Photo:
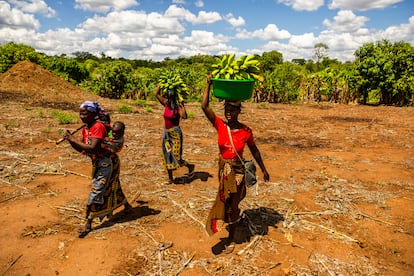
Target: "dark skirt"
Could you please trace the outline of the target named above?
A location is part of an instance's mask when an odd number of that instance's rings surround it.
[[[106,157],[93,162],[93,178],[91,190],[88,201],[88,205],[90,206],[90,211],[89,218],[93,218],[98,217],[102,218],[107,215],[112,215],[113,211],[128,201],[122,190],[119,177],[120,175],[120,160],[117,154],[112,154],[111,157]]]

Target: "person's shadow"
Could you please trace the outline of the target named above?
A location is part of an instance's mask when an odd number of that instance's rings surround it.
[[[206,182],[207,181],[209,177],[213,177],[210,173],[206,172],[195,172],[191,175],[187,175],[189,174],[183,175],[185,176],[176,177],[173,182],[175,184],[188,184],[198,179],[199,179],[204,182]]]
[[[98,226],[93,229],[95,230],[112,226],[117,223],[121,223],[135,220],[145,216],[156,215],[161,213],[161,211],[159,210],[153,209],[149,207],[144,205],[145,204],[149,202],[143,201],[136,201],[139,205],[131,209],[125,210],[123,210],[115,214],[108,220],[104,222]]]
[[[252,237],[256,235],[261,235],[263,236],[268,234],[270,226],[277,228],[276,224],[279,222],[284,220],[283,216],[273,209],[266,207],[260,207],[256,209],[249,209],[242,212],[240,220],[237,224],[234,236],[233,242],[240,244],[244,242],[249,242]],[[219,242],[212,247],[213,254],[217,255],[223,252],[230,243],[229,238],[221,238]]]

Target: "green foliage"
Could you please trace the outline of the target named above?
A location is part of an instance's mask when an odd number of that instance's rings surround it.
[[[388,104],[407,105],[413,100],[414,96],[414,47],[408,43],[402,42],[398,42],[393,44],[386,40],[378,42],[366,44],[355,52],[357,58],[356,63],[356,67],[359,77],[359,88],[363,91],[362,100],[365,104],[370,100],[374,101],[380,104]]]
[[[89,77],[89,72],[83,64],[78,62],[73,58],[67,58],[66,56],[62,56],[58,57],[54,56],[55,57],[50,57],[44,58],[41,65],[45,68],[59,76],[63,77],[64,79],[76,84],[81,82]]]
[[[65,112],[60,110],[53,110],[52,113],[53,117],[59,120],[59,124],[66,124],[75,123],[78,119],[78,115],[73,115],[75,114]]]
[[[196,114],[194,111],[187,111],[187,118],[188,118],[191,119],[189,118],[194,118]]]
[[[147,100],[139,99],[132,102],[135,104],[141,106],[145,106],[147,104]]]
[[[133,78],[133,68],[129,63],[124,61],[118,60],[114,61],[101,64],[95,70],[95,72],[88,86],[95,93],[100,96],[112,99],[121,99],[124,94],[129,92],[135,89],[136,79]]]
[[[0,46],[0,74],[8,70],[15,64],[21,61],[27,60],[36,63],[40,63],[43,58],[41,54],[36,52],[32,47],[22,44],[17,44],[13,42],[10,42]]]
[[[40,118],[44,118],[45,117],[45,113],[43,109],[38,109],[37,112],[37,116]]]
[[[301,67],[297,65],[287,62],[283,63],[275,66],[274,70],[270,72],[268,70],[264,75],[264,84],[260,89],[262,93],[259,101],[265,101],[277,103],[281,102],[285,103],[297,101],[300,93],[299,86],[301,78]]]
[[[120,113],[132,113],[132,107],[125,105],[121,105],[123,106],[118,106],[118,108],[117,108]]]
[[[343,63],[327,56],[328,45],[321,43],[315,44],[314,51],[316,60],[306,60],[299,57],[284,63],[282,54],[276,51],[264,52],[261,56],[257,55],[252,56],[256,62],[253,74],[264,77],[263,82],[255,82],[254,101],[259,102],[325,101],[344,103],[353,102],[405,105],[414,104],[414,50],[411,44],[404,42],[391,43],[385,40],[366,44],[355,51],[356,61]],[[0,74],[19,61],[28,60],[36,63],[84,89],[103,97],[114,99],[131,99],[139,105],[146,106],[148,112],[152,111],[146,101],[155,99],[155,90],[162,72],[176,72],[187,86],[186,101],[200,101],[203,90],[206,84],[206,78],[218,63],[224,74],[223,78],[235,76],[240,68],[233,56],[231,64],[230,55],[221,56],[195,55],[191,57],[167,58],[162,61],[117,59],[109,57],[102,53],[99,57],[86,52],[75,52],[73,59],[65,55],[49,57],[37,52],[30,46],[10,42],[0,46]],[[221,60],[226,56],[226,61],[221,67]]]
[[[13,120],[13,121],[4,122],[2,123],[4,128],[7,130],[9,130],[13,128],[15,128],[19,126],[18,122],[17,122]]]
[[[259,57],[261,68],[264,71],[272,71],[275,69],[276,65],[284,63],[283,62],[283,56],[280,52],[276,51],[272,51],[268,52],[264,52],[260,58]]]

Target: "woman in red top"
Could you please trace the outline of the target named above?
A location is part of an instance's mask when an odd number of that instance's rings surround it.
[[[217,232],[217,220],[224,220],[224,222],[229,224],[229,236],[227,242],[228,253],[234,249],[234,235],[237,224],[240,219],[240,213],[239,204],[244,198],[246,194],[246,188],[244,176],[244,167],[238,156],[243,157],[243,151],[246,144],[252,155],[261,169],[263,173],[265,181],[269,181],[269,175],[262,160],[260,152],[255,143],[252,131],[249,127],[239,121],[238,117],[241,111],[241,101],[225,101],[225,121],[216,115],[210,107],[209,102],[211,80],[209,75],[207,81],[207,85],[205,88],[202,101],[202,108],[207,118],[217,130],[218,136],[218,145],[220,153],[219,160],[219,188],[216,200],[209,214],[206,226],[207,232],[211,235]],[[232,144],[229,138],[229,132],[231,133],[234,147],[238,153],[234,152]]]
[[[162,140],[163,163],[168,173],[169,182],[170,184],[174,183],[173,171],[185,165],[188,169],[188,176],[189,178],[193,177],[195,166],[184,160],[182,156],[183,148],[182,149],[183,141],[183,135],[179,124],[181,119],[187,119],[187,113],[183,102],[178,102],[177,96],[175,94],[167,93],[164,97],[160,93],[160,86],[157,86],[156,91],[156,96],[158,100],[164,107],[164,130]]]
[[[62,137],[67,140],[75,150],[85,154],[91,158],[92,162],[92,175],[93,179],[91,185],[91,189],[88,200],[86,210],[86,215],[87,221],[85,225],[80,228],[80,237],[84,237],[91,231],[93,218],[98,217],[102,219],[106,216],[111,216],[113,210],[122,205],[129,210],[131,207],[122,191],[119,183],[119,179],[113,175],[115,171],[113,165],[110,152],[103,149],[101,145],[107,135],[107,131],[105,125],[97,120],[103,111],[97,103],[89,101],[85,101],[80,107],[79,111],[80,117],[85,126],[82,130],[82,139],[75,138],[68,130]]]

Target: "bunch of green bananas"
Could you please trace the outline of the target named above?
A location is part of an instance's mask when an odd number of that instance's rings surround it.
[[[170,91],[170,93],[174,94],[178,97],[178,101],[181,102],[188,96],[189,89],[181,77],[177,72],[173,71],[166,71],[162,73],[161,73],[158,79],[158,83],[160,87],[161,94],[164,95]]]
[[[243,55],[235,60],[235,54],[226,55],[226,54],[221,57],[223,58],[216,57],[216,63],[212,65],[213,70],[212,73],[213,78],[226,79],[240,80],[244,80],[253,78],[259,81],[263,82],[263,77],[259,75],[260,71],[258,65],[259,67],[259,62],[254,55]]]

